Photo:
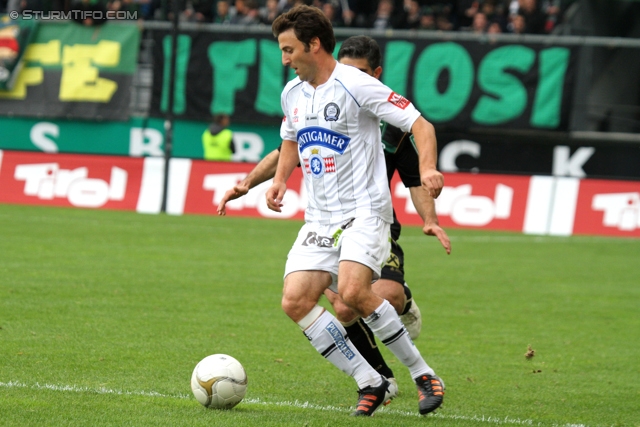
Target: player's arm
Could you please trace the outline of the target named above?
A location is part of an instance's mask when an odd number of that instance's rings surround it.
[[[279,157],[279,152],[277,148],[263,158],[249,174],[241,181],[225,193],[218,206],[217,211],[219,215],[226,215],[226,210],[225,206],[228,201],[236,199],[245,195],[252,188],[274,177]]]
[[[290,140],[283,140],[281,147],[280,154],[272,186],[266,192],[267,205],[269,209],[277,212],[281,212],[282,201],[286,190],[286,182],[297,165],[299,161],[298,152],[298,142]]]
[[[421,186],[409,187],[412,201],[418,213],[424,221],[423,232],[426,235],[436,236],[444,248],[448,255],[451,253],[451,242],[445,230],[440,227],[436,212],[434,199],[427,191],[424,187]]]
[[[437,161],[437,142],[435,130],[432,124],[421,116],[419,116],[412,126],[411,130],[413,134],[415,143],[419,154],[420,174],[422,185],[433,198],[437,198],[439,196],[444,184],[444,176],[436,169]]]

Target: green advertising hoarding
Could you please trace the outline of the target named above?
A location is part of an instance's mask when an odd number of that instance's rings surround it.
[[[491,129],[517,129],[567,131],[568,127],[574,77],[576,72],[577,50],[575,46],[555,46],[539,43],[523,43],[499,41],[403,39],[396,37],[379,37],[377,41],[382,51],[383,59],[382,81],[392,89],[410,99],[426,119],[437,125],[459,130],[480,127]],[[281,116],[280,94],[286,82],[294,76],[282,65],[279,47],[271,34],[247,34],[228,32],[184,31],[177,37],[175,80],[170,87],[171,33],[157,30],[154,34],[154,72],[151,116],[161,117],[168,113],[169,92],[173,92],[172,114],[179,119],[206,120],[213,114],[223,113],[232,115],[232,123],[276,124]]]
[[[12,118],[0,117],[0,149],[32,151],[137,156],[162,156],[165,142],[164,121],[160,119],[135,117],[126,122],[94,122],[75,120],[39,120],[28,118]],[[238,148],[233,160],[257,162],[280,144],[279,128],[274,126],[231,125]],[[207,122],[185,121],[176,121],[174,125],[173,156],[198,159],[203,157],[202,134],[208,126]]]

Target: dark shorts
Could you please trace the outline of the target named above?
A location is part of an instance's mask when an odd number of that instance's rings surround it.
[[[404,254],[402,249],[398,243],[394,240],[391,241],[391,253],[382,269],[381,274],[382,279],[392,280],[404,285],[405,281],[404,276]]]

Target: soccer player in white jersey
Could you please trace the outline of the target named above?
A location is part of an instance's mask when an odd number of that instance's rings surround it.
[[[325,289],[335,286],[343,301],[364,320],[375,334],[409,370],[418,388],[420,414],[426,414],[438,408],[443,401],[443,384],[413,344],[395,311],[388,302],[371,292],[371,282],[379,277],[381,267],[390,253],[389,226],[393,221],[390,192],[387,183],[378,120],[384,120],[405,131],[412,131],[419,154],[421,183],[433,198],[438,197],[443,186],[443,176],[435,168],[437,155],[434,129],[407,100],[373,78],[352,67],[337,63],[331,54],[336,44],[330,21],[316,8],[299,6],[278,17],[271,26],[282,52],[283,63],[294,69],[298,77],[287,84],[282,94],[282,106],[285,115],[281,129],[283,143],[273,184],[266,193],[268,208],[280,212],[287,179],[298,163],[303,165],[308,201],[305,222],[289,254],[285,270],[282,306],[286,314],[299,325],[318,352],[340,369],[354,378],[359,387],[359,400],[354,415],[371,415],[386,399],[389,383],[372,368],[349,341],[345,330],[336,318],[317,304]]]
[[[404,185],[409,189],[413,203],[424,222],[422,231],[427,235],[436,236],[447,253],[451,253],[451,244],[446,232],[439,226],[434,201],[421,186],[418,155],[411,141],[411,135],[384,122],[382,134],[382,140],[385,147],[384,153],[389,186],[396,169]],[[420,333],[421,325],[420,311],[404,278],[404,252],[397,242],[401,233],[401,225],[394,216],[394,222],[391,226],[392,247],[390,256],[381,270],[380,278],[371,286],[374,293],[389,301],[399,315],[412,340],[416,339]],[[326,290],[324,294],[332,304],[337,318],[345,328],[351,342],[374,369],[389,380],[391,398],[397,396],[398,385],[393,372],[384,359],[376,343],[375,336],[363,320],[341,301],[338,295],[330,290]],[[367,36],[351,36],[343,42],[337,56],[339,62],[353,66],[366,73],[379,79],[382,73],[380,48],[374,40]],[[226,216],[226,203],[243,196],[251,189],[274,177],[280,152],[280,147],[263,158],[247,176],[224,194],[218,206],[218,213]]]

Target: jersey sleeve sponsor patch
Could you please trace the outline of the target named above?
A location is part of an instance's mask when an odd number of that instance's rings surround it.
[[[401,95],[394,92],[393,92],[389,95],[388,102],[389,102],[399,108],[404,110],[410,103],[410,101]]]

